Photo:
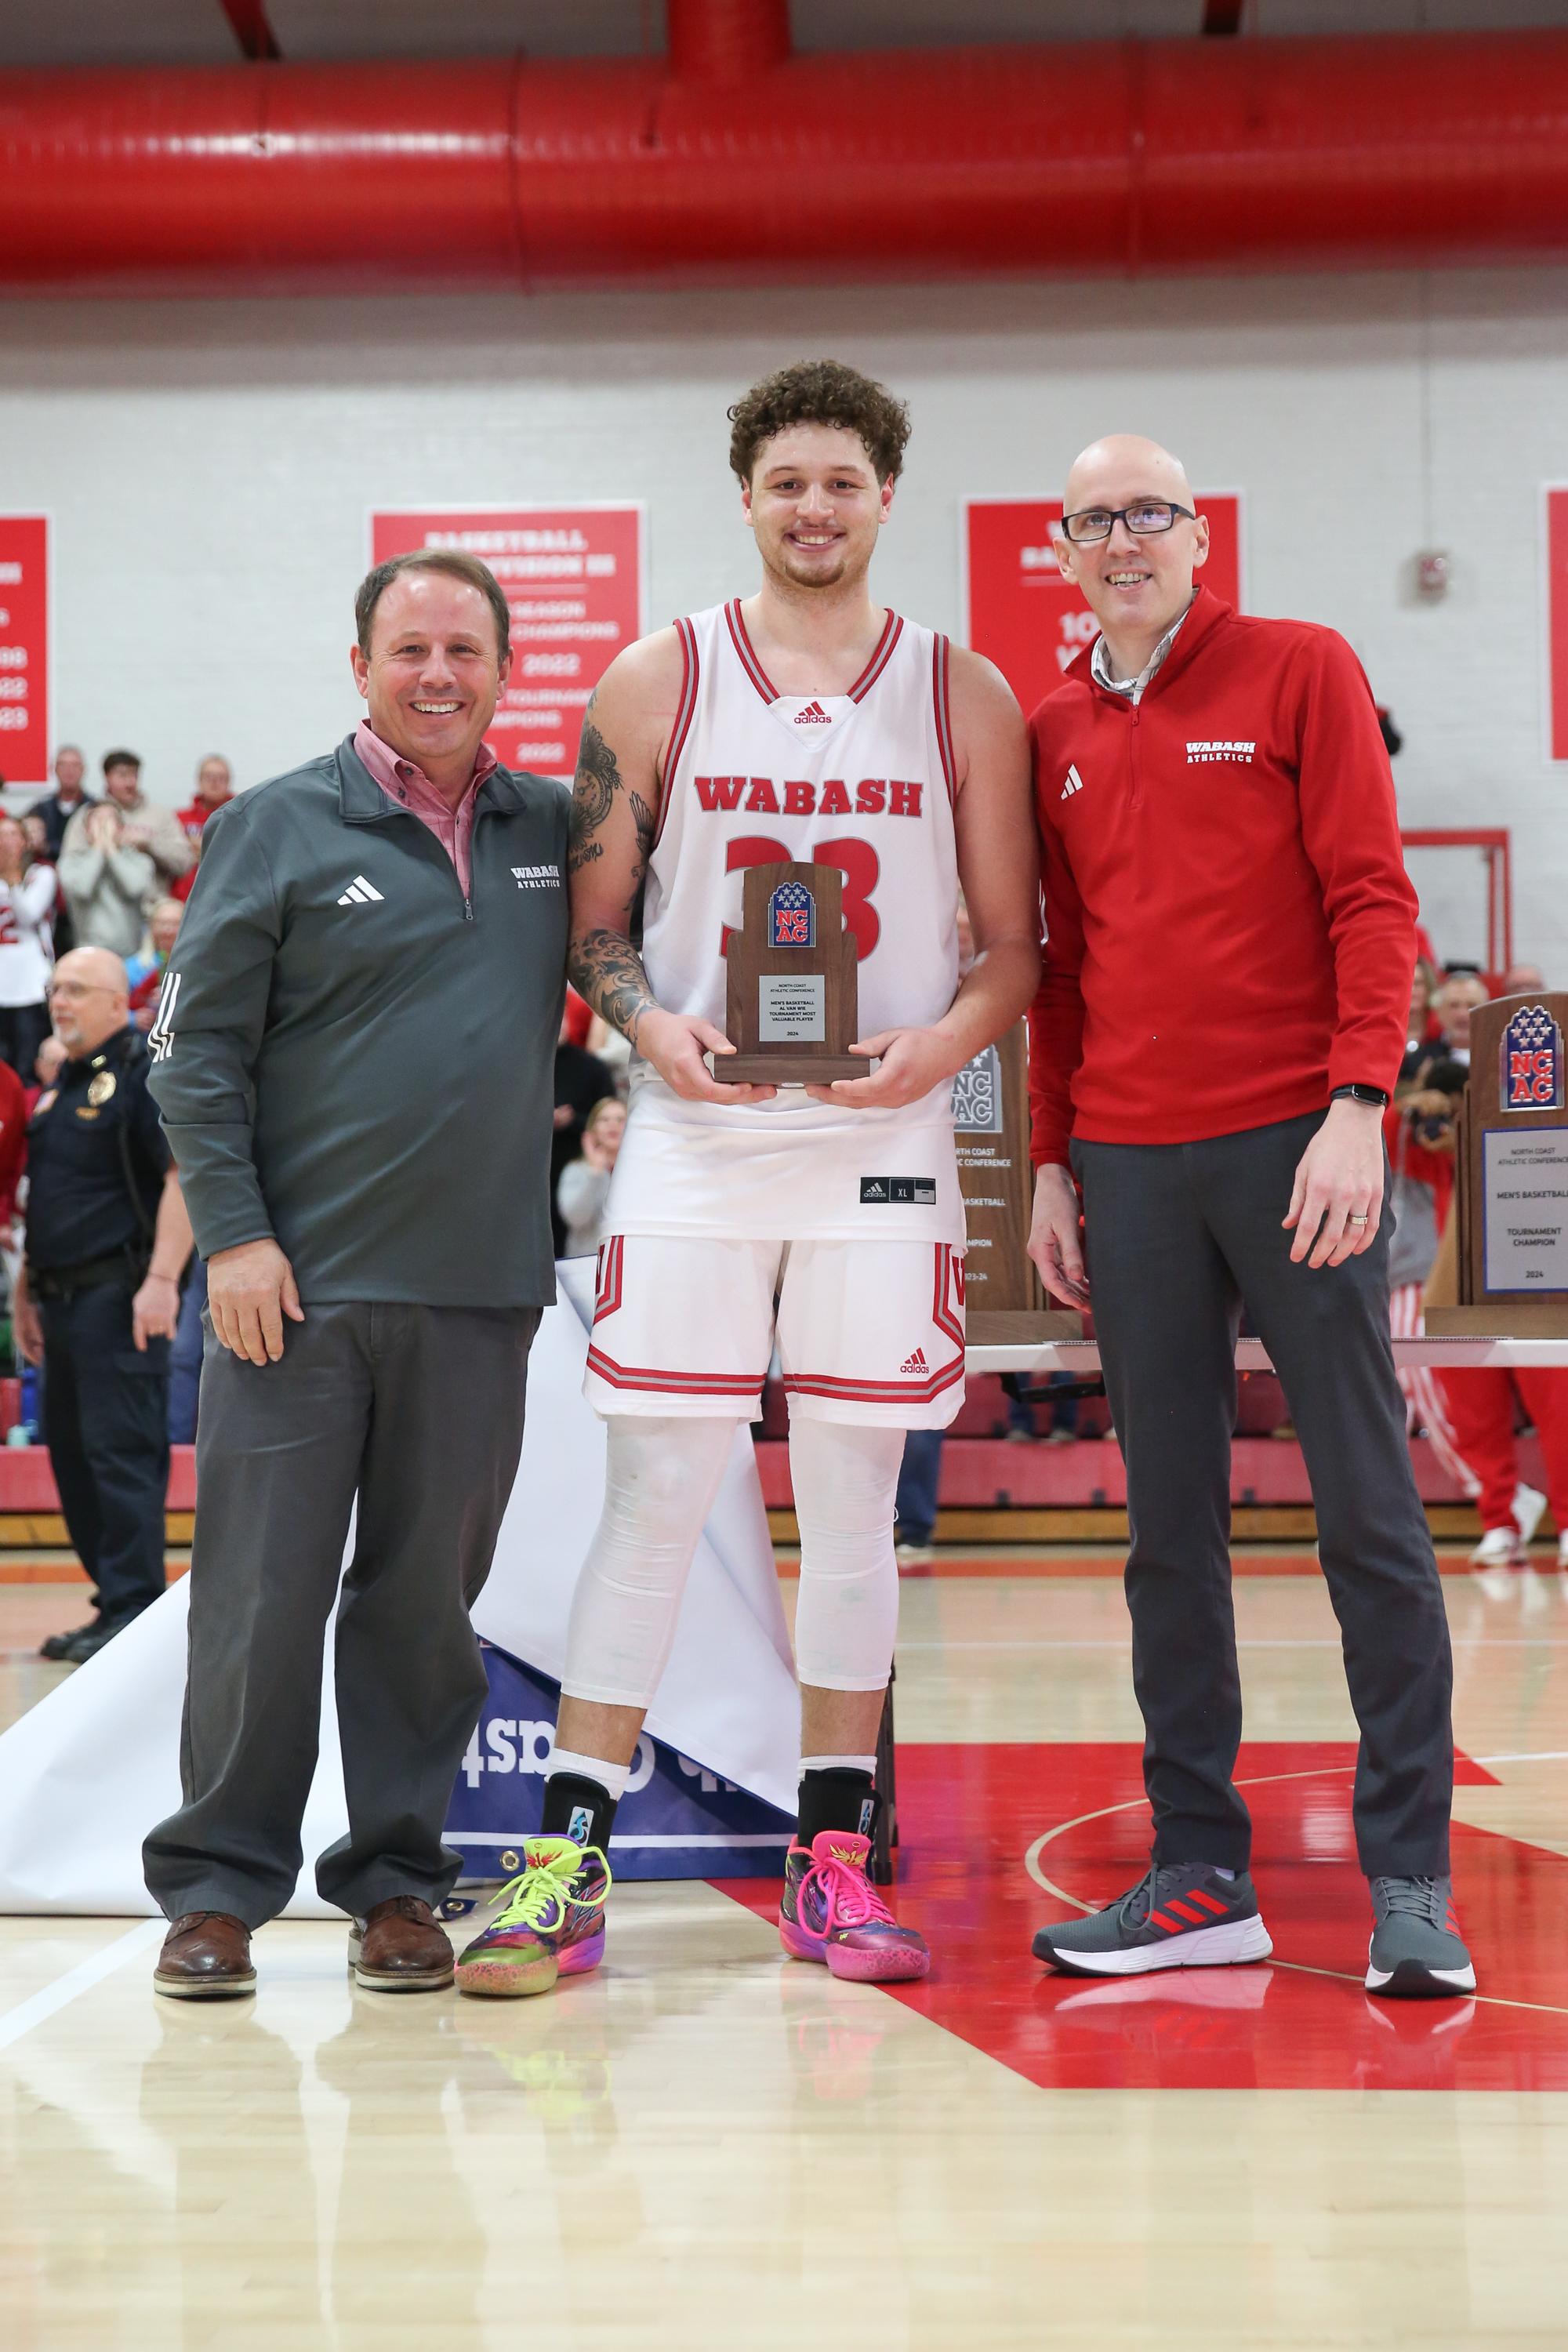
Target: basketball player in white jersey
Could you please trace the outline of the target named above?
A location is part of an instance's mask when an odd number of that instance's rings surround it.
[[[795,1643],[804,1731],[800,1808],[780,1924],[785,1950],[853,1979],[923,1977],[930,1957],[919,1934],[896,1923],[867,1877],[876,1749],[898,1619],[893,1498],[906,1430],[947,1425],[963,1396],[963,1222],[950,1114],[951,1079],[1025,1011],[1037,973],[1037,862],[1024,722],[1009,688],[989,663],[872,602],[868,568],[891,508],[910,425],[903,404],[845,365],[817,361],[784,369],[732,408],[731,462],[763,570],[758,593],[678,623],[627,649],[608,667],[584,720],[574,793],[570,972],[576,988],[635,1047],[629,1118],[608,1203],[585,1390],[608,1425],[605,1509],[575,1592],[543,1827],[497,1917],[459,1960],[458,1987],[470,1992],[530,1993],[595,1964],[602,1951],[610,1824],[672,1641],[683,1583],[741,1423],[756,1419],[775,1335],[791,1415],[791,1470],[802,1547]],[[784,858],[839,866],[846,925],[857,937],[862,1077],[806,1089],[725,1084],[725,928],[739,923],[743,869]],[[977,952],[960,986],[957,929],[962,890]]]

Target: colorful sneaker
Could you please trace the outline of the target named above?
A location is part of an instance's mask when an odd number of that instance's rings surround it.
[[[480,1996],[517,1997],[549,1991],[560,1976],[590,1971],[602,1960],[605,1942],[604,1906],[612,1882],[605,1856],[597,1847],[581,1847],[565,1836],[535,1836],[523,1841],[523,1871],[502,1890],[496,1916],[458,1958],[455,1979],[459,1992]]]
[[[1033,1955],[1060,1971],[1073,1975],[1116,1976],[1194,1966],[1225,1966],[1267,1958],[1273,1945],[1261,1919],[1252,1881],[1246,1872],[1226,1879],[1211,1867],[1199,1864],[1154,1865],[1129,1894],[1096,1914],[1045,1927],[1033,1937]]]
[[[1381,1877],[1370,1881],[1374,1923],[1364,1984],[1366,1990],[1391,1998],[1450,1998],[1474,1992],[1477,1979],[1470,1956],[1461,1938],[1450,1877]]]
[[[923,1979],[930,1969],[930,1951],[918,1931],[900,1926],[866,1874],[871,1842],[863,1834],[826,1830],[817,1834],[809,1849],[793,1844],[786,1856],[785,1883],[779,1916],[780,1940],[792,1958],[825,1964],[836,1978],[855,1981],[884,1982]]]

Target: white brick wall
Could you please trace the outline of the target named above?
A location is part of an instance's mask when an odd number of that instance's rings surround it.
[[[116,738],[142,751],[155,794],[183,799],[199,753],[223,748],[249,782],[331,742],[355,717],[346,652],[371,505],[638,497],[649,503],[652,621],[751,584],[752,553],[725,465],[725,404],[757,373],[790,356],[827,350],[884,375],[912,401],[916,437],[877,577],[888,599],[939,626],[959,629],[958,504],[963,494],[1056,489],[1076,448],[1101,429],[1146,429],[1176,448],[1197,482],[1247,492],[1248,604],[1332,623],[1355,645],[1407,738],[1396,772],[1409,824],[1509,824],[1516,840],[1516,941],[1567,983],[1568,775],[1543,762],[1537,522],[1540,481],[1568,477],[1568,271],[1523,270],[1433,277],[824,290],[293,303],[7,305],[0,347],[0,504],[56,515],[57,721],[94,755]],[[1439,941],[1453,954],[1479,950],[1479,875],[1426,859],[1420,876]],[[1429,539],[1453,552],[1453,589],[1442,606],[1417,606],[1407,586],[1408,558]],[[1422,350],[1430,350],[1431,492],[1422,494]]]

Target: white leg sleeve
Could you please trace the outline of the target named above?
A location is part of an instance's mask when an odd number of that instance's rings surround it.
[[[795,1643],[798,1678],[805,1686],[848,1691],[873,1691],[887,1685],[892,1663],[900,1599],[893,1544],[894,1499],[904,1444],[904,1430],[795,1417],[790,1425],[790,1464],[802,1547]]]
[[[563,1693],[575,1698],[605,1705],[647,1707],[654,1697],[672,1643],[688,1571],[729,1459],[735,1433],[734,1420],[608,1416],[605,1487],[603,1513],[574,1591],[569,1622]]]

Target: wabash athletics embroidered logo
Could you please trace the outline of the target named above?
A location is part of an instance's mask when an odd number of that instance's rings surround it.
[[[510,869],[519,889],[544,889],[561,887],[561,877],[558,866],[552,864],[517,866]]]
[[[814,895],[799,882],[785,882],[778,886],[769,897],[766,940],[771,947],[809,948],[816,942],[816,913]]]
[[[1186,746],[1187,764],[1195,764],[1218,762],[1251,763],[1256,751],[1256,740],[1189,740]]]
[[[859,1197],[862,1204],[901,1204],[935,1206],[937,1198],[936,1180],[932,1178],[890,1177],[862,1177],[859,1185]]]
[[[794,722],[797,727],[816,724],[832,725],[832,716],[823,709],[819,702],[814,700],[803,708],[795,716]]]
[[[1523,1006],[1508,1023],[1502,1038],[1500,1100],[1506,1111],[1561,1109],[1564,1107],[1563,1037],[1560,1025],[1542,1005]]]

